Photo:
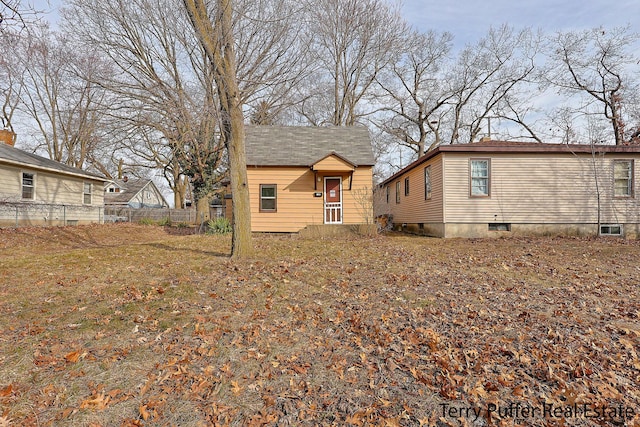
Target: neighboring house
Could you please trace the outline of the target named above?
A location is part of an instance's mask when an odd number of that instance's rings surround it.
[[[131,208],[135,209],[148,208],[168,208],[169,206],[167,202],[152,180],[139,178],[133,179],[126,177],[120,180],[108,181],[104,187],[104,199],[105,207],[110,208]]]
[[[23,151],[12,146],[13,138],[0,142],[0,226],[41,225],[56,225],[96,223],[103,223],[103,189],[105,178],[40,156]]]
[[[246,126],[246,137],[247,176],[251,201],[251,220],[252,232],[297,232],[310,225],[335,224],[365,224],[373,222],[372,191],[372,168],[375,163],[368,129],[361,127],[318,127]],[[230,202],[225,211],[231,212]]]
[[[640,146],[578,145],[485,141],[476,143],[440,146],[406,167],[380,184],[376,207],[376,215],[391,215],[394,228],[437,237],[480,237],[519,234],[623,235],[629,237],[637,237],[640,230],[640,195],[637,191],[638,179],[636,169],[640,160]]]

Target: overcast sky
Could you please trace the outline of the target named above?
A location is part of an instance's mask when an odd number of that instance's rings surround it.
[[[608,28],[633,24],[632,31],[638,31],[637,24],[640,14],[640,1],[636,0],[493,0],[486,1],[468,0],[449,1],[444,0],[404,0],[402,10],[404,17],[416,28],[426,30],[448,31],[454,35],[454,42],[459,47],[479,40],[491,26],[497,27],[506,23],[518,29],[529,27],[535,30],[540,29],[548,33],[564,30],[584,29],[602,26]]]
[[[601,26],[608,28],[633,24],[633,31],[639,31],[637,22],[640,17],[640,1],[635,0],[491,0],[482,2],[477,0],[403,0],[402,14],[415,27],[425,31],[431,29],[453,33],[455,43],[459,48],[468,43],[473,43],[481,38],[491,26],[498,27],[506,22],[518,29],[529,27],[535,30],[540,29],[546,32],[553,32],[561,30],[583,29]],[[50,17],[55,21],[58,16],[56,12],[62,0],[49,0],[49,7],[46,0],[34,0],[35,4],[45,9],[54,9]]]

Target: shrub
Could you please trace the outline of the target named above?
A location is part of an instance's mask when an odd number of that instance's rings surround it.
[[[171,226],[172,224],[172,222],[170,218],[166,217],[158,221],[158,225],[161,226]]]
[[[139,220],[139,224],[144,225],[155,225],[155,223],[153,219],[149,218],[143,218]]]
[[[232,228],[230,223],[228,219],[224,217],[217,217],[219,218],[208,220],[207,224],[206,234],[225,234],[231,232]]]

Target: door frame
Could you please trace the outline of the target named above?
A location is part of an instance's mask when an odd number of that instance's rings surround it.
[[[342,224],[343,222],[344,209],[343,192],[343,181],[341,176],[325,176],[323,182],[323,224]],[[337,208],[339,213],[339,221],[327,221],[327,209],[336,209],[336,207],[328,208],[327,205],[327,180],[334,179],[339,180],[339,187],[340,195],[339,193],[340,200],[340,204]],[[328,202],[331,203],[336,203],[334,202]]]

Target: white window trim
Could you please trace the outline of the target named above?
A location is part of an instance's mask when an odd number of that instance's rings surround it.
[[[432,191],[431,170],[431,165],[427,165],[424,169],[425,193],[425,200],[430,200],[432,197]]]
[[[491,196],[491,159],[487,158],[469,158],[469,198],[487,198]],[[472,162],[487,162],[487,177],[474,177],[477,179],[486,179],[487,183],[487,190],[486,194],[473,194],[473,178],[474,180]]]
[[[92,205],[93,201],[93,183],[87,182],[83,182],[83,184],[82,201],[83,205]],[[85,190],[86,190],[85,186],[89,184],[89,190],[88,194]],[[86,197],[89,196],[89,200],[88,204],[86,201]]]
[[[634,198],[634,183],[635,167],[633,159],[613,159],[613,190],[614,198]],[[617,179],[616,175],[615,166],[618,163],[628,163],[630,166],[629,173],[629,177],[625,178],[628,182],[627,183],[627,194],[616,194],[616,183]]]
[[[277,213],[277,207],[278,201],[277,203],[278,195],[277,184],[260,184],[259,189],[260,194],[259,195],[259,212],[270,213]],[[263,187],[274,187],[274,197],[268,196],[264,197],[262,194]],[[263,209],[263,200],[274,200],[274,209]]]
[[[20,178],[20,195],[22,200],[35,200],[36,196],[36,187],[37,175],[35,172],[25,171],[21,171]],[[32,188],[32,196],[31,198],[27,198],[23,197],[25,185],[24,184],[24,174],[28,174],[32,176],[33,182],[31,187],[29,188]]]
[[[623,225],[621,224],[601,224],[599,228],[599,235],[606,236],[621,236],[624,234]],[[611,230],[613,228],[617,228],[619,229],[619,233],[612,233]],[[604,233],[603,230],[608,230]]]

